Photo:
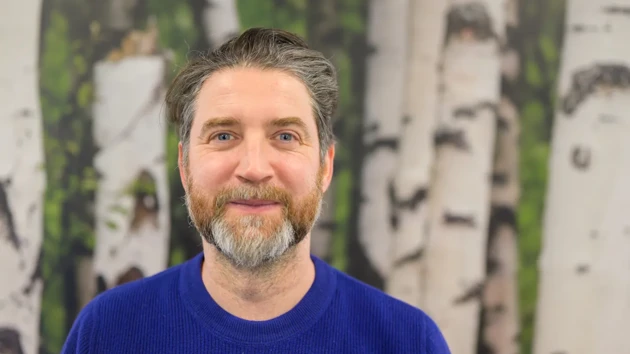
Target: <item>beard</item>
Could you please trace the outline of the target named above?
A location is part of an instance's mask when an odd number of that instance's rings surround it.
[[[322,188],[323,169],[320,169],[315,186],[305,197],[298,199],[292,197],[290,192],[276,186],[256,186],[249,184],[233,187],[226,187],[219,190],[214,197],[209,197],[204,191],[197,188],[191,179],[187,180],[188,190],[186,197],[186,205],[192,222],[204,239],[218,250],[221,255],[235,267],[250,270],[254,270],[276,263],[307,236],[320,214],[323,193]],[[274,201],[280,205],[282,211],[273,215],[229,215],[227,207],[232,200],[254,199]]]

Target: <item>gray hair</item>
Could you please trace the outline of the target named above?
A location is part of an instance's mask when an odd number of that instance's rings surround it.
[[[214,51],[204,54],[188,62],[175,78],[168,90],[166,96],[167,115],[169,122],[175,125],[183,147],[184,163],[187,164],[191,129],[196,107],[196,99],[203,84],[210,75],[222,69],[240,67],[251,67],[281,70],[301,80],[305,85],[309,93],[318,131],[320,157],[323,162],[326,152],[334,140],[332,122],[338,103],[338,86],[335,67],[321,52],[309,48],[306,42],[297,35],[283,30],[263,28],[252,28],[229,40]]]

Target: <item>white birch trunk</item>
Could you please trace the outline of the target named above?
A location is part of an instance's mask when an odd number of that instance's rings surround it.
[[[426,249],[426,293],[423,306],[441,328],[453,353],[471,354],[476,352],[477,344],[481,291],[485,277],[485,261],[489,214],[491,171],[494,146],[496,115],[500,94],[500,53],[499,38],[503,37],[504,25],[503,0],[467,1],[455,0],[449,10],[443,69],[443,99],[440,109],[440,119],[436,138],[437,150],[430,204],[430,229]]]
[[[484,312],[481,343],[487,353],[506,354],[515,354],[520,352],[518,336],[520,330],[518,304],[518,255],[516,213],[520,196],[519,157],[519,144],[520,132],[519,113],[515,104],[516,82],[520,73],[519,55],[512,39],[507,33],[501,66],[504,86],[498,112],[497,140],[491,195],[491,211],[487,261],[487,278],[482,299]],[[518,0],[507,0],[505,4],[505,21],[508,29],[516,30],[518,26]]]
[[[421,307],[422,284],[421,267],[425,234],[428,226],[428,206],[427,201],[431,170],[434,156],[434,138],[437,119],[439,79],[439,66],[446,24],[447,1],[417,0],[412,3],[410,11],[409,36],[408,44],[410,53],[407,64],[407,77],[405,93],[405,115],[408,121],[401,129],[400,149],[394,182],[397,208],[397,227],[394,234],[393,245],[393,266],[386,283],[386,292],[416,307]]]
[[[594,353],[630,353],[630,342],[627,337],[630,326],[630,278],[628,271],[630,262],[630,143],[630,49],[627,36],[630,31],[629,0],[612,1],[570,0],[568,4],[566,28],[559,81],[559,105],[555,116],[541,255],[539,260],[540,282],[535,329],[534,354],[561,352],[569,354]]]
[[[96,143],[100,150],[95,159],[96,172],[101,176],[96,194],[96,240],[94,262],[95,274],[101,277],[109,288],[135,278],[152,275],[166,268],[168,263],[170,224],[168,184],[166,166],[166,125],[162,116],[164,88],[163,76],[165,61],[160,56],[128,57],[116,63],[100,62],[95,65],[94,79],[96,92],[96,102],[94,108],[94,134]]]
[[[518,253],[516,228],[516,211],[520,194],[519,181],[519,130],[518,111],[509,97],[503,97],[499,107],[499,116],[500,122],[497,134],[497,153],[494,169],[495,180],[492,186],[491,199],[492,210],[491,215],[491,224],[487,257],[489,265],[488,274],[483,293],[483,305],[485,312],[482,334],[482,340],[489,353],[504,354],[514,354],[519,352],[518,334],[520,329],[519,323],[518,300]]]
[[[45,175],[42,118],[39,96],[39,76],[38,67],[41,1],[37,0],[0,1],[0,12],[3,17],[0,23],[0,45],[3,49],[0,59],[0,270],[0,348],[15,353],[34,354],[38,352],[41,305],[42,279],[34,275],[38,270],[43,234],[43,209],[46,180]]]
[[[407,56],[408,36],[407,17],[409,9],[408,0],[391,1],[371,0],[369,4],[369,24],[367,30],[368,43],[374,51],[367,58],[366,71],[365,113],[363,139],[366,151],[361,176],[361,201],[358,220],[358,237],[367,257],[381,277],[386,278],[391,267],[391,247],[392,229],[390,221],[393,210],[389,195],[389,191],[397,160],[397,147],[403,115],[403,102],[405,73],[404,69]]]
[[[202,21],[203,23],[203,31],[208,41],[211,45],[213,50],[217,48],[226,41],[240,32],[237,6],[235,0],[206,0],[206,5],[203,11]]]

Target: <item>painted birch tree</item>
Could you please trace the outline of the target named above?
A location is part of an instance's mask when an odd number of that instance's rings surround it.
[[[500,100],[500,86],[501,64],[500,41],[505,30],[503,0],[470,1],[456,0],[451,2],[447,17],[447,27],[443,54],[442,93],[437,131],[435,136],[436,152],[434,173],[431,184],[429,237],[427,241],[425,262],[426,288],[424,307],[441,328],[453,352],[464,354],[476,352],[482,289],[485,277],[486,246],[489,215],[492,160],[494,152],[496,124],[496,113]]]
[[[630,121],[627,114],[630,109],[630,60],[626,37],[630,27],[630,0],[618,1],[568,0],[558,89],[559,103],[556,110],[552,136],[548,193],[546,198],[542,249],[539,263],[540,281],[535,329],[534,350],[536,354],[562,352],[574,354],[587,353],[630,353],[630,343],[627,339],[627,330],[630,326],[630,279],[627,274],[630,261],[630,183]]]
[[[442,44],[446,27],[446,13],[448,5],[446,1],[418,0],[411,3],[409,14],[408,60],[405,93],[405,118],[400,133],[400,148],[393,186],[393,194],[396,218],[392,252],[392,270],[386,281],[386,292],[414,306],[421,307],[422,292],[424,288],[422,282],[421,265],[428,222],[428,199],[430,178],[434,156],[434,136],[437,122],[438,96]]]
[[[520,352],[518,336],[520,330],[518,299],[518,257],[516,211],[519,202],[520,190],[519,167],[519,148],[520,126],[517,104],[518,100],[518,81],[520,77],[520,54],[517,46],[517,34],[519,22],[519,0],[508,0],[504,3],[506,29],[502,52],[501,68],[502,72],[501,100],[498,107],[494,166],[492,176],[490,221],[488,235],[488,245],[486,259],[486,272],[487,276],[482,299],[482,313],[478,354],[500,353],[513,354]]]
[[[236,0],[190,0],[193,11],[193,15],[201,33],[200,39],[199,50],[206,51],[214,49],[230,38],[236,35],[240,32],[238,12]]]
[[[154,274],[165,269],[168,265],[170,226],[168,179],[166,168],[166,124],[163,117],[162,103],[165,92],[165,74],[168,63],[166,54],[158,46],[158,30],[155,18],[149,16],[145,30],[134,29],[131,16],[125,12],[115,11],[112,5],[108,24],[116,30],[126,32],[119,47],[110,51],[107,57],[95,64],[94,72],[95,94],[93,135],[99,151],[94,160],[95,169],[100,177],[96,195],[95,208],[96,224],[95,228],[96,240],[94,259],[94,269],[98,292],[134,280]]]
[[[406,0],[394,1],[372,0],[369,3],[367,34],[367,40],[371,50],[367,55],[366,70],[365,107],[363,125],[363,165],[360,184],[361,191],[357,233],[362,250],[370,266],[374,268],[381,281],[374,281],[380,283],[388,276],[391,268],[392,219],[394,212],[390,196],[390,189],[396,162],[400,130],[403,119],[403,100],[405,73],[405,63],[407,58],[408,40],[407,16],[410,3]]]
[[[39,74],[40,22],[41,0],[27,0],[19,2],[7,1],[0,3],[0,13],[4,14],[0,25],[0,41],[4,49],[0,61],[0,176],[0,346],[3,352],[33,354],[38,353],[40,342],[39,338],[41,302],[43,283],[40,274],[43,233],[43,211],[46,182],[44,159],[42,119],[39,92]]]

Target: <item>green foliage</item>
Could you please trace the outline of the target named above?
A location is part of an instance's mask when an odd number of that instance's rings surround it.
[[[248,0],[237,0],[237,7],[239,16],[240,26],[242,30],[254,27],[279,27],[275,24],[274,17],[275,9],[273,0],[258,0],[255,2]]]
[[[48,179],[44,211],[45,220],[44,227],[45,236],[43,242],[42,276],[45,280],[42,302],[42,346],[47,353],[59,353],[66,334],[64,326],[59,324],[65,323],[66,314],[63,302],[64,284],[63,275],[59,273],[61,258],[64,253],[63,246],[62,205],[67,196],[61,183],[67,163],[65,152],[67,145],[57,139],[51,138],[50,128],[57,130],[62,117],[71,109],[68,103],[68,99],[71,94],[71,77],[69,68],[72,63],[72,52],[68,37],[69,24],[61,13],[53,10],[50,16],[50,26],[44,33],[44,44],[41,62],[41,101],[45,130],[44,135],[45,155]]]
[[[520,176],[522,192],[518,211],[520,268],[519,273],[519,290],[521,323],[522,327],[521,340],[521,353],[531,353],[533,339],[538,287],[538,263],[542,236],[542,223],[544,214],[551,132],[556,98],[557,77],[561,58],[560,54],[563,40],[565,0],[553,0],[521,1],[521,45],[519,49],[523,55],[524,81],[519,88],[522,101],[520,109],[521,117],[521,133]]]
[[[170,81],[176,73],[176,69],[185,63],[190,51],[194,46],[199,36],[204,34],[198,29],[197,29],[193,19],[193,15],[187,1],[173,1],[149,0],[147,3],[149,14],[156,16],[159,33],[159,41],[160,47],[171,51],[174,55],[174,61],[169,72],[171,77],[166,79]]]

